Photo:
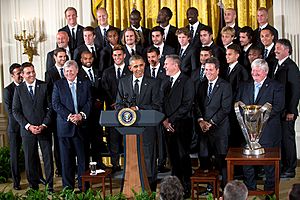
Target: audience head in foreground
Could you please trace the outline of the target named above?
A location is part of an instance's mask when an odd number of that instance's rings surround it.
[[[295,184],[294,183],[288,194],[288,200],[296,200],[300,199],[300,184],[298,183]]]
[[[163,179],[160,186],[160,199],[163,200],[181,200],[183,199],[184,191],[183,187],[181,184],[180,180],[175,176],[168,176],[164,178]]]
[[[247,200],[248,192],[248,190],[245,184],[242,182],[235,180],[234,180],[227,183],[224,189],[223,200]]]

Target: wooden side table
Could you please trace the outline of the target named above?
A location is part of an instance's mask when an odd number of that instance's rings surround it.
[[[279,189],[280,175],[279,173],[281,156],[280,149],[279,147],[275,148],[265,148],[265,154],[257,156],[251,156],[243,155],[242,152],[242,148],[229,148],[229,150],[226,157],[227,163],[227,167],[228,181],[229,181],[233,180],[234,176],[234,166],[237,165],[258,165],[262,166],[269,165],[274,165],[275,169],[275,191],[262,191],[264,190],[249,191],[249,195],[260,195],[271,194],[275,192],[276,198],[279,198]]]
[[[105,198],[105,179],[108,178],[109,178],[109,182],[110,194],[112,194],[112,181],[111,174],[112,170],[110,169],[106,169],[104,173],[99,173],[96,175],[90,175],[90,171],[87,171],[81,176],[82,180],[82,190],[85,191],[85,182],[89,182],[91,187],[93,182],[94,183],[98,182],[98,184],[101,179],[102,187],[103,198]]]
[[[219,197],[219,172],[216,170],[209,170],[208,172],[204,172],[204,170],[198,169],[197,169],[191,177],[192,200],[194,200],[194,191],[195,189],[198,193],[199,187],[199,183],[209,183],[213,185],[213,196],[217,198]],[[198,194],[197,195],[197,200],[199,199]]]

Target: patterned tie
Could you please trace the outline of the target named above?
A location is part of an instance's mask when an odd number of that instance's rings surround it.
[[[209,83],[208,94],[209,95],[207,95],[209,99],[211,99],[212,91],[213,87],[212,89],[213,83]]]
[[[27,86],[29,87],[29,92],[32,99],[34,98],[33,87],[32,85]]]
[[[190,26],[190,36],[192,40],[194,36],[194,30],[193,26]]]
[[[91,82],[94,83],[94,78],[92,74],[92,69],[90,69],[88,70],[89,74],[89,77]]]
[[[204,77],[204,69],[206,68],[202,67],[201,66],[200,73],[200,81],[202,81]]]
[[[121,69],[122,68],[118,67],[117,72],[117,79],[120,79],[121,77]]]
[[[60,74],[61,78],[64,78],[63,66],[62,68],[61,66],[60,70]]]
[[[104,35],[103,36],[103,41],[104,47],[108,45],[106,34],[107,31],[105,27],[103,30]]]
[[[76,85],[75,87],[76,83],[74,82],[72,82],[71,85],[71,92],[74,105],[75,112],[77,115],[78,111],[78,106],[77,102],[76,87],[75,89]]]
[[[264,59],[266,59],[268,54],[268,49],[264,49]]]
[[[152,71],[152,73],[151,75],[154,79],[155,77],[155,68],[153,66]]]
[[[259,91],[261,87],[261,84],[259,83],[255,83],[254,94],[254,102],[255,102],[258,95]]]

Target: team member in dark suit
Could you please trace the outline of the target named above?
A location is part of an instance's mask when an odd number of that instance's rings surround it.
[[[164,67],[166,71],[166,75],[170,76],[170,80],[164,80],[161,86],[162,108],[166,118],[163,122],[169,155],[170,160],[172,167],[172,174],[178,177],[184,188],[184,197],[186,198],[190,197],[191,192],[190,177],[192,173],[191,162],[189,155],[190,145],[192,137],[192,127],[193,123],[192,118],[192,108],[194,97],[194,91],[193,82],[185,75],[180,70],[180,58],[176,55],[168,55],[166,58]]]
[[[99,69],[99,74],[102,75],[104,70],[113,65],[113,60],[112,56],[113,50],[114,47],[119,44],[119,35],[116,29],[112,28],[107,30],[107,39],[109,43],[109,44],[100,51]]]
[[[168,45],[164,42],[164,30],[160,26],[156,26],[151,29],[151,37],[153,45],[151,45],[159,49],[160,53],[160,63],[163,67],[165,58],[166,55],[175,54],[175,49],[172,47]],[[147,49],[145,49],[145,51],[144,55],[146,55]]]
[[[78,47],[84,44],[83,33],[83,31],[84,27],[78,24],[77,23],[77,10],[73,7],[68,7],[65,11],[65,17],[67,21],[67,25],[59,30],[60,31],[64,31],[68,33],[69,39],[68,46],[69,46],[72,53],[70,54],[73,54],[74,50]],[[71,57],[70,59],[72,59]]]
[[[108,29],[112,29],[113,28],[117,30],[120,35],[120,29],[115,27],[108,24],[108,14],[105,8],[100,7],[99,9],[98,7],[96,14],[97,14],[97,18],[99,26],[96,27],[95,30],[96,37],[95,42],[96,45],[98,46],[102,49],[107,46],[108,46],[108,44],[106,32]]]
[[[118,88],[119,92],[116,99],[116,108],[119,109],[126,107],[123,102],[124,96],[128,95],[128,99],[132,101],[132,105],[129,105],[131,109],[136,110],[160,110],[159,82],[154,79],[144,76],[145,63],[142,57],[138,55],[133,55],[130,59],[129,64],[129,70],[134,74],[120,79]],[[156,155],[156,146],[157,136],[156,127],[147,127],[143,133],[143,146],[145,163],[147,171],[147,174],[151,190],[156,192],[157,178]]]
[[[66,61],[66,53],[65,49],[61,48],[59,48],[54,51],[54,58],[56,62],[54,66],[47,71],[46,70],[45,77],[45,81],[48,85],[48,89],[51,96],[52,96],[53,86],[55,81],[59,80],[64,77],[63,72],[63,67]],[[61,171],[62,171],[60,154],[59,149],[59,144],[57,135],[56,124],[56,113],[54,112],[52,116],[51,130],[52,130],[53,134],[54,142],[53,140],[54,146],[54,154],[55,162],[56,166],[55,175],[60,176],[62,175]]]
[[[96,66],[94,67],[99,68],[99,64],[100,54],[101,49],[95,42],[95,32],[93,27],[89,26],[88,26],[83,29],[84,40],[84,44],[76,48],[74,52],[74,59],[80,67],[81,65],[81,53],[85,51],[90,51],[93,55],[94,59],[93,66]]]
[[[98,69],[93,68],[92,63],[93,65],[93,54],[88,51],[84,51],[81,55],[81,59],[82,67],[79,71],[77,75],[79,79],[86,80],[90,81],[91,85],[92,107],[89,118],[88,122],[88,135],[86,143],[86,164],[88,164],[91,156],[93,162],[94,161],[97,162],[97,168],[105,169],[106,167],[102,161],[102,157],[101,153],[103,153],[101,147],[105,146],[103,142],[103,128],[99,125],[100,111],[104,109],[102,108],[104,95],[101,85],[101,77],[97,74],[99,74]]]
[[[259,59],[263,58],[262,53],[262,49],[259,47],[255,45],[251,45],[251,47],[249,49],[248,58],[250,63],[251,63],[255,60],[259,58],[261,58]]]
[[[185,27],[189,29],[190,33],[191,40],[190,41],[191,45],[196,48],[201,48],[202,45],[200,39],[200,32],[201,28],[205,26],[205,25],[198,21],[198,15],[199,17],[198,10],[194,7],[190,7],[186,12],[186,16],[189,23],[189,24]]]
[[[268,77],[272,77],[272,73],[274,68],[277,63],[275,52],[274,34],[273,31],[269,28],[267,27],[260,31],[260,39],[263,46],[263,60],[264,58],[267,62],[269,67],[269,72]]]
[[[71,50],[68,45],[69,38],[68,34],[64,31],[59,31],[56,35],[56,40],[57,48],[61,48],[65,49],[67,56],[66,60],[67,59],[68,60],[73,58],[73,50],[71,53]],[[55,64],[56,62],[54,57],[54,53],[55,49],[47,53],[46,66],[46,71],[50,70]]]
[[[143,46],[141,47],[145,48],[149,46],[150,46],[150,29],[143,27],[140,24],[140,22],[142,18],[140,12],[138,10],[134,9],[130,14],[129,19],[131,29],[132,28],[137,32],[141,39],[140,40],[137,44]]]
[[[125,48],[120,45],[115,45],[113,51],[113,56],[114,64],[108,68],[104,70],[102,77],[101,83],[104,90],[106,94],[105,99],[107,107],[105,108],[108,110],[116,110],[116,97],[118,92],[118,88],[119,80],[127,75],[131,74],[127,66],[124,61],[125,57]],[[122,135],[114,128],[108,128],[107,130],[109,134],[108,135],[109,150],[111,155],[112,171],[114,172],[122,170],[119,163],[120,159],[120,154],[122,146]]]
[[[143,54],[143,50],[142,46],[138,45],[139,41],[140,41],[140,37],[136,31],[133,28],[129,27],[124,30],[123,33],[121,41],[125,48],[126,57],[125,58],[125,64],[128,65],[129,65],[129,60],[131,56],[136,55],[141,55]]]
[[[216,167],[220,172],[222,176],[222,184],[225,185],[227,176],[226,175],[226,168],[225,157],[227,153],[228,147],[228,138],[230,131],[229,119],[228,114],[230,113],[232,102],[232,93],[230,84],[218,76],[219,74],[219,69],[220,65],[218,59],[213,57],[206,60],[205,67],[205,74],[207,79],[204,83],[200,85],[199,89],[195,98],[196,99],[195,108],[196,118],[199,124],[201,137],[207,137],[208,145],[208,151],[210,158],[213,154],[215,157],[215,161]],[[212,165],[208,163],[203,163],[211,169]],[[206,159],[207,162],[210,159]]]
[[[257,19],[259,26],[258,28],[254,30],[254,38],[253,43],[254,43],[260,47],[263,47],[263,44],[261,42],[260,33],[264,28],[268,28],[273,31],[274,37],[274,41],[276,42],[278,39],[278,33],[277,29],[272,26],[268,23],[268,10],[264,7],[259,7],[257,11]]]
[[[199,58],[197,55],[199,54],[197,50],[190,44],[190,34],[189,29],[185,28],[181,28],[176,31],[176,35],[178,39],[180,46],[178,53],[179,56],[181,60],[181,71],[190,77],[192,71],[197,69],[199,66],[198,67],[199,62]]]
[[[252,70],[252,77],[254,81],[251,81],[241,85],[239,89],[236,101],[241,101],[247,105],[263,105],[267,102],[272,104],[272,110],[269,118],[263,130],[262,135],[259,142],[262,146],[266,148],[275,147],[280,147],[281,139],[281,129],[280,116],[283,110],[284,106],[284,89],[282,85],[276,81],[267,78],[268,70],[268,66],[267,62],[262,59],[257,59],[251,64]],[[248,189],[255,190],[256,188],[255,174],[253,166],[244,166],[244,175],[246,179],[245,183]],[[274,166],[264,166],[266,176],[266,180],[264,186],[266,190],[274,190],[275,184],[275,171]]]
[[[174,48],[176,51],[178,48],[178,43],[177,39],[176,34],[177,27],[175,27],[169,24],[169,22],[171,19],[173,14],[169,7],[163,7],[159,12],[157,18],[157,22],[164,30],[164,35],[163,33],[165,43],[170,46]]]
[[[40,145],[43,157],[46,178],[46,182],[50,191],[53,191],[53,170],[52,145],[52,141],[51,134],[48,127],[50,126],[52,109],[50,100],[50,96],[47,90],[47,84],[37,79],[36,78],[34,67],[31,63],[26,62],[22,64],[22,72],[21,74],[25,81],[19,85],[15,90],[12,108],[13,114],[17,122],[20,124],[23,147],[25,158],[25,165],[26,173],[30,188],[37,190],[39,187],[39,165],[40,165],[38,157],[38,144]]]
[[[248,58],[249,50],[253,43],[252,44],[253,36],[253,32],[252,28],[248,26],[244,26],[244,27],[240,29],[239,35],[240,41],[240,45],[242,49],[242,52],[239,58],[239,63],[245,67],[249,74],[250,76],[251,72],[251,64]]]
[[[63,188],[67,187],[74,190],[75,182],[74,178],[75,176],[75,155],[77,158],[78,189],[82,190],[81,176],[85,170],[86,163],[85,158],[85,141],[88,133],[86,121],[89,116],[92,101],[90,89],[91,85],[89,81],[83,80],[77,77],[78,71],[78,64],[73,60],[65,62],[64,69],[64,78],[55,82],[53,90],[52,99],[53,108],[57,114],[57,131],[61,155],[62,167],[62,178]]]
[[[7,130],[9,142],[10,154],[10,165],[11,173],[13,181],[13,188],[16,190],[21,190],[20,183],[21,178],[20,174],[19,163],[19,158],[21,146],[22,142],[20,132],[20,126],[13,116],[12,109],[13,98],[15,89],[22,81],[23,79],[21,75],[21,65],[16,63],[15,63],[10,66],[9,71],[11,76],[13,80],[13,82],[6,87],[4,89],[4,103],[6,111],[8,114],[8,126]]]
[[[289,58],[292,52],[292,47],[290,41],[286,39],[279,39],[275,45],[275,52],[278,63],[274,69],[272,74],[274,79],[278,81],[284,85],[285,91],[285,100],[284,111],[281,118],[282,128],[282,148],[283,168],[283,172],[280,177],[287,178],[291,178],[295,177],[295,171],[297,164],[296,148],[295,137],[295,122],[298,115],[298,106],[300,94],[300,79],[299,68],[293,60]],[[276,128],[272,130],[277,130]]]

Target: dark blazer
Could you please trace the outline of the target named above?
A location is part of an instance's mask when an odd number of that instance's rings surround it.
[[[170,26],[166,39],[165,37],[165,44],[166,44],[174,48],[176,52],[176,50],[180,47],[179,46],[178,40],[176,35],[177,27],[175,27],[171,25]]]
[[[105,47],[100,51],[99,67],[99,71],[102,76],[104,70],[108,68],[112,65],[113,65],[113,61],[114,62],[112,57],[113,51],[112,47],[110,46],[112,45],[109,45]]]
[[[209,134],[216,138],[217,145],[217,150],[218,154],[227,154],[228,142],[226,143],[228,137],[230,133],[229,117],[228,116],[231,110],[232,100],[232,93],[230,84],[226,81],[220,78],[219,77],[214,86],[212,91],[211,98],[208,98],[207,94],[208,86],[208,80],[205,80],[199,87],[197,94],[195,98],[196,99],[195,106],[195,113],[196,119],[203,118],[204,120],[214,124],[212,129],[210,130]]]
[[[242,50],[240,55],[239,60],[238,62],[246,69],[250,77],[251,75],[251,64],[248,58],[248,56],[250,49],[251,46],[247,49],[246,53],[243,49],[243,47],[241,47]]]
[[[101,32],[101,30],[99,26],[98,25],[95,29],[95,33],[96,37],[95,40],[95,44],[101,48],[102,50],[105,46],[104,45],[104,38]],[[120,36],[120,29],[113,26],[109,25],[109,29],[113,29],[112,28],[117,30],[117,31]]]
[[[165,43],[164,46],[162,54],[160,58],[160,63],[163,67],[164,65],[164,63],[166,55],[174,54],[176,53],[176,49],[170,46]]]
[[[204,74],[203,76],[200,80],[200,75],[201,67],[197,68],[196,70],[192,71],[191,78],[192,81],[194,82],[195,94],[197,94],[200,84],[201,84],[206,80],[207,80]]]
[[[241,84],[241,82],[247,81],[249,80],[249,76],[247,71],[243,66],[238,63],[237,63],[229,74],[226,75],[225,80],[227,80],[231,85],[232,89],[233,99],[235,99],[235,94],[236,94],[240,84]]]
[[[182,57],[180,54],[180,47],[179,49],[177,52],[177,53],[180,57],[181,61],[181,71],[185,73],[186,75],[191,76],[192,71],[198,68],[199,64],[199,54],[197,50],[190,44],[189,45],[183,53]]]
[[[48,85],[48,87],[50,95],[52,95],[53,88],[54,82],[61,79],[60,72],[58,72],[57,68],[54,66],[53,65],[50,69],[45,72],[45,81]]]
[[[74,60],[77,62],[80,67],[81,65],[81,53],[85,51],[86,51],[90,52],[88,47],[84,44],[80,46],[75,49],[74,54]],[[99,64],[100,54],[101,48],[96,44],[94,44],[95,48],[96,58],[94,56],[93,66],[96,66],[94,67],[99,68]]]
[[[151,43],[149,42],[151,41],[150,34],[150,29],[144,27],[140,27],[142,28],[142,31],[144,39],[144,43],[141,43],[141,41],[137,44],[139,44],[144,48],[148,47],[148,45],[149,47]]]
[[[190,43],[191,43],[193,47],[200,49],[202,45],[201,41],[200,40],[200,31],[203,27],[207,26],[205,25],[200,22],[199,23],[199,24],[195,32],[195,34],[193,38]],[[185,27],[188,28],[190,30],[191,25],[190,24]]]
[[[276,68],[277,61],[275,53],[275,44],[269,53],[267,57],[266,59],[265,57],[265,61],[268,63],[269,69],[268,77],[271,78],[272,78],[272,71],[273,73],[275,66]],[[264,50],[263,48],[262,54],[264,55]]]
[[[69,121],[67,121],[69,114],[74,114],[75,112],[74,105],[71,92],[67,79],[63,78],[64,79],[59,80],[54,83],[52,98],[53,109],[57,112],[57,131],[58,137],[73,137],[77,129],[76,125]],[[78,112],[82,112],[86,114],[87,118],[89,116],[91,108],[92,100],[90,88],[91,86],[89,81],[83,80],[77,77],[77,88],[76,92],[77,96]],[[81,134],[85,134],[80,130],[85,129],[83,125],[78,126],[78,132],[81,137],[85,137]]]
[[[71,31],[68,26],[62,27],[64,28],[59,29],[59,31],[63,31],[67,32],[69,37],[69,41],[68,46],[69,46],[72,53],[73,53],[76,48],[84,44],[83,33],[83,31],[84,27],[78,24],[76,34],[76,39],[74,40],[73,41]]]
[[[296,64],[292,59],[288,58],[287,58],[278,69],[275,75],[273,78],[283,84],[285,89],[285,112],[295,114],[297,117],[298,113],[298,107],[300,95],[300,74],[299,69]],[[275,69],[274,67],[273,72]]]
[[[8,133],[15,133],[20,134],[20,126],[16,120],[13,115],[12,108],[13,99],[14,95],[15,88],[17,87],[15,83],[13,82],[8,85],[8,86],[4,88],[4,95],[3,93],[4,99],[4,103],[5,109],[8,114],[9,119],[8,120]]]
[[[165,70],[162,65],[160,65],[156,76],[155,79],[163,80],[164,79],[168,77],[166,74]],[[150,65],[147,65],[145,68],[145,76],[150,77],[152,77],[151,73],[152,73],[150,69]]]
[[[26,136],[31,137],[34,135],[29,131],[24,128],[28,123],[34,125],[40,125],[44,124],[47,126],[49,126],[51,122],[51,116],[52,110],[49,92],[47,90],[47,84],[44,82],[36,79],[35,91],[34,98],[32,99],[25,82],[21,83],[18,87],[16,87],[13,100],[12,111],[15,118],[21,126],[21,136]]]
[[[126,65],[129,65],[129,60],[131,56],[131,51],[130,53],[124,44],[125,53],[126,55],[125,60],[124,60]],[[135,54],[142,56],[143,54],[143,47],[139,45],[136,45],[136,46]]]
[[[82,68],[78,70],[78,75],[77,75],[79,79],[90,81],[91,83],[91,93],[93,100],[98,99],[100,100],[104,95],[101,92],[101,76],[99,76],[99,72],[98,69],[92,68],[94,75],[94,82],[91,82],[90,78],[89,76],[83,68]]]
[[[105,97],[105,99],[107,103],[108,109],[114,109],[114,108],[110,106],[113,105],[116,101],[116,99],[118,91],[118,87],[119,81],[116,76],[115,66],[113,64],[112,66],[104,70],[102,77],[101,84],[102,82],[102,86],[106,94]],[[122,78],[131,74],[131,73],[128,68],[129,67],[125,65],[125,66],[122,72],[121,78]]]
[[[258,28],[254,30],[254,36],[252,41],[258,46],[263,48],[263,44],[261,43],[260,36],[260,31],[261,31],[259,27]],[[278,33],[277,29],[272,26],[268,23],[269,24],[265,27],[271,29],[274,35],[274,41],[275,43],[278,39]]]
[[[264,82],[261,88],[255,102],[254,99],[254,81],[244,82],[240,87],[235,101],[241,101],[247,105],[252,105],[254,104],[259,105],[263,105],[268,101],[272,106],[272,110],[270,114],[270,118],[269,118],[263,131],[262,136],[259,141],[260,144],[265,147],[271,147],[278,146],[281,141],[281,131],[280,116],[284,108],[284,88],[282,84],[269,78],[267,78]]]

